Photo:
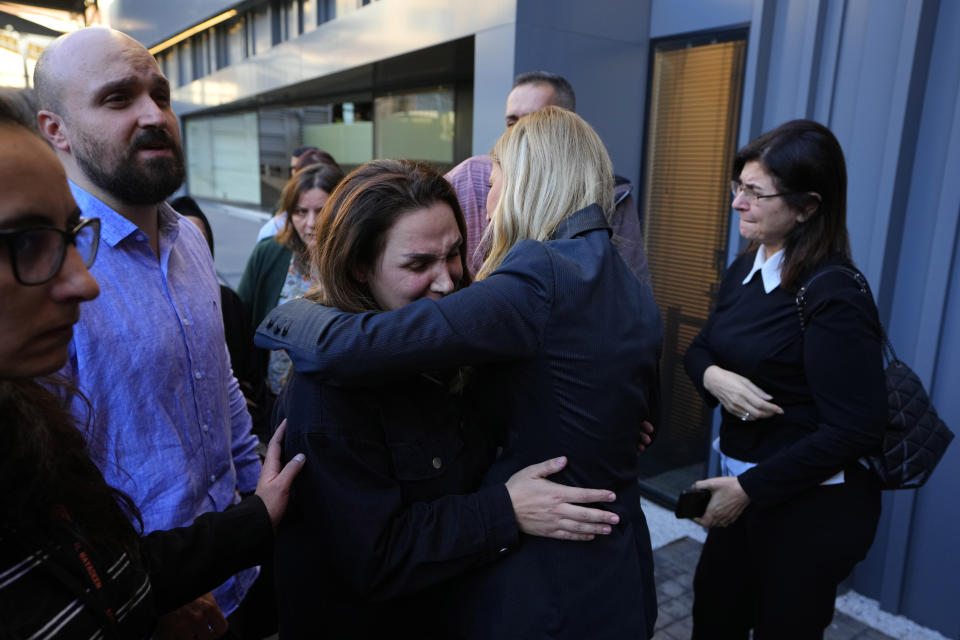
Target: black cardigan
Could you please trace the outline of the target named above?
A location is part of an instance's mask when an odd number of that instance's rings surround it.
[[[722,409],[720,448],[728,456],[760,464],[738,476],[742,486],[753,502],[761,506],[773,505],[817,484],[856,463],[858,458],[878,450],[886,417],[886,395],[876,307],[871,297],[860,293],[851,277],[835,271],[818,279],[807,295],[807,329],[802,332],[795,302],[795,293],[779,287],[765,294],[759,272],[745,286],[741,282],[754,264],[754,251],[738,258],[727,271],[720,286],[716,307],[684,356],[688,375],[711,407],[719,401],[703,388],[703,372],[712,364],[744,376],[773,396],[772,402],[783,408],[786,413],[759,420],[744,421]],[[806,281],[813,271],[800,279]]]

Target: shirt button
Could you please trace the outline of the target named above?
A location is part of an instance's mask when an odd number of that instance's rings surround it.
[[[208,424],[204,423],[201,427],[204,432],[209,432],[210,427],[209,426]]]
[[[508,552],[509,551],[508,547],[504,547],[499,550],[500,555],[501,554],[504,554]]]
[[[199,380],[203,378],[203,372],[199,370],[195,370],[194,375],[195,379]]]
[[[432,460],[432,466],[436,469],[440,469],[442,466],[442,461],[440,457],[434,457]]]
[[[136,236],[136,240],[140,242],[142,242],[146,241],[146,237],[142,233],[138,233]]]
[[[212,474],[209,476],[209,480],[212,484],[213,483],[217,480],[216,475]]]

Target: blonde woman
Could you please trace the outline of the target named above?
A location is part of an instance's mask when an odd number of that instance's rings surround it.
[[[655,418],[658,407],[658,363],[662,334],[660,317],[649,288],[632,274],[612,245],[606,215],[611,210],[612,172],[610,161],[598,136],[578,115],[553,107],[526,116],[500,138],[492,152],[490,253],[473,285],[436,300],[422,299],[390,312],[349,314],[302,299],[271,312],[257,334],[261,345],[288,350],[298,370],[341,383],[391,380],[411,372],[440,370],[468,363],[477,369],[470,387],[485,423],[506,426],[503,452],[483,478],[486,485],[511,484],[514,472],[547,458],[566,457],[566,466],[550,478],[565,485],[610,488],[616,498],[602,507],[612,512],[610,533],[583,544],[526,535],[495,564],[477,570],[459,581],[459,606],[451,610],[451,635],[474,638],[647,638],[652,634],[656,613],[650,541],[637,490],[637,443],[643,440],[642,420]],[[525,534],[543,534],[536,524],[520,524]],[[521,499],[515,501],[517,515],[526,508]]]

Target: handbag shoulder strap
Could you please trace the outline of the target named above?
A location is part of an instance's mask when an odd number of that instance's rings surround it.
[[[865,277],[859,270],[852,266],[841,264],[827,265],[812,276],[799,288],[795,298],[801,329],[805,332],[806,324],[806,318],[805,313],[806,309],[807,295],[810,287],[816,280],[825,275],[834,272],[842,272],[854,280],[860,292],[872,298],[872,293]],[[901,362],[897,357],[883,325],[878,318],[877,327],[881,340],[884,358],[888,365]]]

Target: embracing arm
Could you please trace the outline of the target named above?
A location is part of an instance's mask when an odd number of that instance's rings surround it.
[[[717,315],[733,304],[733,287],[738,285],[739,273],[736,262],[724,276],[718,295],[717,306],[709,315],[704,325],[689,346],[684,357],[684,364],[689,377],[708,406],[715,408],[719,402],[728,413],[739,417],[749,414],[750,419],[766,418],[783,412],[782,408],[771,402],[772,396],[757,386],[747,378],[716,364],[711,349],[711,336]]]
[[[298,372],[314,372],[333,380],[382,379],[412,372],[442,369],[461,365],[514,360],[533,354],[538,348],[555,294],[551,259],[547,249],[540,243],[525,241],[515,247],[497,272],[485,280],[438,300],[422,299],[395,311],[376,313],[350,314],[302,300],[292,301],[272,311],[258,329],[255,342],[261,347],[287,350]]]
[[[396,476],[401,473],[411,483],[443,482],[439,477],[431,479],[431,461],[406,449],[393,450],[358,423],[351,429],[309,433],[287,440],[287,449],[305,452],[309,470],[297,483],[299,511],[345,582],[369,599],[382,600],[408,594],[455,577],[472,568],[494,561],[510,551],[520,541],[519,533],[583,542],[610,532],[619,519],[616,514],[576,504],[614,501],[613,492],[559,485],[545,478],[565,467],[566,459],[553,459],[518,471],[504,484],[485,487],[473,493],[442,496],[428,501],[408,501]],[[448,464],[463,464],[458,459]]]
[[[212,512],[199,516],[190,526],[152,532],[140,540],[140,552],[150,576],[158,612],[166,613],[208,592],[242,569],[261,563],[271,555],[274,540],[273,531],[285,513],[291,484],[303,467],[304,457],[297,455],[281,469],[280,447],[285,427],[282,423],[270,442],[255,494],[221,512]]]
[[[269,556],[273,538],[270,518],[262,500],[257,496],[251,496],[222,512],[212,512],[199,516],[191,526],[153,532],[141,539],[140,551],[150,575],[158,612],[166,613],[213,589],[240,570],[258,564]]]
[[[519,538],[507,490],[501,485],[488,487],[474,494],[444,496],[433,501],[406,503],[402,488],[394,477],[392,454],[383,442],[339,433],[310,433],[286,440],[286,449],[302,451],[307,457],[307,470],[296,483],[297,499],[302,516],[337,572],[353,590],[373,600],[384,600],[415,592],[497,558],[502,549],[514,546]]]

